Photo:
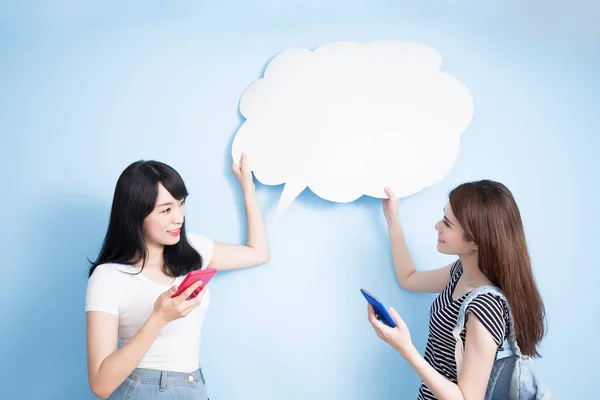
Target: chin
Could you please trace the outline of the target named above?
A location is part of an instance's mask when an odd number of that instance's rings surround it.
[[[177,244],[181,239],[180,235],[179,237],[175,238],[173,238],[171,237],[166,240],[165,241],[163,244],[165,246],[171,246]]]
[[[442,254],[446,254],[451,255],[455,254],[455,253],[448,251],[442,248],[440,244],[437,244],[437,251]]]

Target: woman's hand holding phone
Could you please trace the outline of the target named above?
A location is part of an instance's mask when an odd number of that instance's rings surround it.
[[[166,324],[172,321],[186,316],[201,303],[201,302],[207,289],[206,285],[194,298],[187,300],[203,283],[202,281],[197,281],[176,297],[170,297],[177,292],[178,287],[176,286],[171,287],[168,291],[162,293],[155,302],[152,314],[160,321],[164,324]]]

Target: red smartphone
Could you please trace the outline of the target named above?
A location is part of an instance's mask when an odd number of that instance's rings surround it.
[[[188,298],[189,299],[196,297],[199,293],[206,285],[216,273],[218,271],[213,268],[208,268],[210,269],[195,270],[188,273],[178,287],[178,289],[175,294],[172,295],[171,298],[177,297],[193,284],[199,281],[203,281],[202,282],[201,286],[196,289]]]

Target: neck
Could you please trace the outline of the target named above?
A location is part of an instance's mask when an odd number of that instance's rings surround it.
[[[460,258],[463,268],[463,272],[462,276],[468,281],[472,278],[479,277],[482,273],[479,268],[478,261],[478,252],[476,251],[466,255],[461,255]]]
[[[160,245],[147,244],[148,257],[145,263],[144,268],[155,269],[162,269],[164,264],[164,246]],[[142,262],[135,265],[141,268]]]

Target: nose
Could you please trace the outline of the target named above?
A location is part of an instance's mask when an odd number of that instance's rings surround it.
[[[441,233],[442,229],[441,228],[441,220],[437,222],[434,226],[434,227],[438,233]]]
[[[172,214],[173,216],[173,222],[177,224],[182,224],[184,220],[184,213],[181,211],[178,210]]]

